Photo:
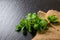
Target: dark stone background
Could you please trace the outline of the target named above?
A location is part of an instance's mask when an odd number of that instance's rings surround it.
[[[19,20],[25,16],[28,12],[37,12],[39,10],[48,11],[50,9],[54,9],[60,11],[60,1],[58,0],[0,0],[0,40],[31,40],[32,38],[32,36],[29,32],[27,36],[23,36],[22,31],[18,33],[18,32],[15,31],[15,27],[18,22],[19,24]]]

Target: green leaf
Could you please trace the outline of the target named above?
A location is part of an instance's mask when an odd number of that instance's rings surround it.
[[[23,27],[25,26],[26,20],[25,19],[21,19],[19,24]]]
[[[18,31],[18,33],[21,29],[23,27],[19,24],[17,25],[16,26],[16,31]]]
[[[39,25],[39,29],[42,33],[43,30],[46,30],[44,29],[48,27],[46,27],[48,23],[47,21],[43,19],[43,20],[40,21]]]
[[[40,24],[40,27],[46,26],[48,23],[46,20],[41,20],[39,24]]]
[[[54,15],[50,15],[49,17],[48,15],[48,20],[53,23],[56,22],[57,22],[57,17]]]
[[[26,16],[26,20],[31,20],[31,18],[32,14],[30,13]]]
[[[38,29],[38,24],[34,24],[33,28],[36,30]]]
[[[37,15],[38,14],[34,13],[32,15],[32,19],[36,19]]]

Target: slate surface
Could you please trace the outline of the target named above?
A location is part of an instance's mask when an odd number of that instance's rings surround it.
[[[39,10],[48,11],[46,10],[52,9],[59,10],[60,12],[60,1],[58,0],[0,0],[0,40],[31,40],[32,38],[32,36],[29,32],[27,36],[23,36],[22,31],[18,33],[18,32],[15,31],[15,27],[18,22],[19,24],[19,21],[22,17],[23,19],[25,15],[29,12],[37,12]]]

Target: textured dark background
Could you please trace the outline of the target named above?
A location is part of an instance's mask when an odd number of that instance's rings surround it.
[[[60,1],[58,0],[0,0],[0,40],[31,40],[32,38],[32,36],[29,32],[27,36],[23,36],[22,31],[18,33],[18,32],[15,31],[15,27],[17,23],[19,23],[20,18],[22,18],[29,12],[37,12],[39,10],[48,11],[46,10],[52,9],[59,10],[60,12]]]

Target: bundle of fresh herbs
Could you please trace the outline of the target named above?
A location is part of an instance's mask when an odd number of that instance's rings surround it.
[[[40,17],[38,17],[36,13],[28,13],[28,16],[27,14],[25,20],[24,18],[20,20],[20,23],[16,25],[16,31],[18,31],[18,32],[22,30],[23,30],[23,34],[26,34],[27,32],[31,32],[29,33],[36,31],[40,31],[41,32],[45,30],[46,28],[47,30],[47,26],[48,22],[44,19]]]
[[[37,17],[39,16],[35,13],[29,13],[27,14],[25,20],[24,18],[20,20],[19,24],[16,25],[16,31],[18,31],[18,32],[22,30],[23,32],[23,34],[27,34],[27,32],[31,32],[30,33],[37,31],[42,32],[46,30],[47,29],[48,29],[47,25],[48,23],[49,22],[41,17]],[[50,22],[54,23],[57,22],[57,17],[54,15],[49,15],[51,16],[47,16],[49,17],[47,18]]]

